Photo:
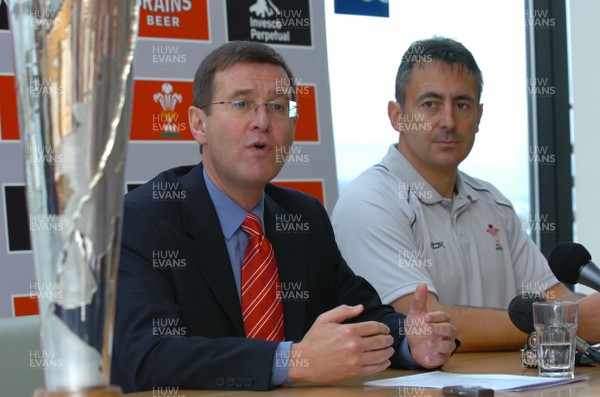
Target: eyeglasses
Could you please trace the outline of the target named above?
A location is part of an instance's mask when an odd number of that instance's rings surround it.
[[[238,99],[238,100],[214,102],[199,108],[204,108],[210,105],[214,105],[221,104],[225,105],[226,110],[229,114],[240,117],[248,115],[251,110],[257,111],[258,107],[264,105],[270,116],[279,119],[284,119],[297,117],[298,115],[297,111],[299,107],[295,101],[288,100],[286,101],[277,101],[275,100],[263,103],[257,103],[253,101],[244,99]]]

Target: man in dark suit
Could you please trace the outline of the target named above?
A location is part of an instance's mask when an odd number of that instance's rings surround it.
[[[296,120],[294,77],[282,57],[267,45],[234,41],[217,48],[201,64],[194,79],[194,105],[189,108],[189,127],[200,145],[203,159],[199,165],[176,168],[165,172],[126,196],[116,312],[112,381],[128,392],[162,387],[264,390],[284,384],[304,382],[331,383],[357,376],[379,372],[390,365],[433,368],[444,364],[455,349],[455,329],[445,312],[426,313],[427,288],[420,286],[415,293],[415,301],[406,318],[381,302],[373,287],[354,274],[340,256],[326,211],[316,199],[302,193],[269,184],[284,164],[275,155],[290,152]],[[253,324],[249,318],[248,294],[252,287],[247,274],[255,253],[265,254],[258,262],[272,272],[257,296],[269,300],[266,307],[256,310],[262,317]],[[258,233],[248,225],[248,218],[258,221]],[[256,330],[266,330],[266,337],[254,336]],[[251,253],[255,240],[259,248]]]

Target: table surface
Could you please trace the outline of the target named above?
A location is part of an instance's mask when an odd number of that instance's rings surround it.
[[[419,373],[419,371],[399,370],[388,369],[376,375],[352,380],[330,386],[310,385],[297,385],[279,388],[266,392],[243,391],[199,390],[172,390],[170,395],[175,397],[234,396],[269,396],[273,397],[304,396],[324,396],[343,397],[358,396],[381,397],[435,397],[442,396],[441,390],[426,388],[396,387],[384,388],[363,386],[362,381],[393,377]],[[537,369],[525,369],[520,365],[520,352],[486,352],[482,353],[456,353],[452,358],[443,368],[445,372],[476,374],[489,373],[537,376]],[[576,367],[575,375],[589,375],[589,380],[561,386],[517,393],[496,392],[494,396],[531,397],[596,397],[600,396],[600,365]],[[158,397],[159,390],[126,394],[127,397]]]

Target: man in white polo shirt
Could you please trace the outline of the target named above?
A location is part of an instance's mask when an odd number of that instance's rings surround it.
[[[527,336],[511,324],[506,308],[513,297],[523,292],[537,292],[551,300],[575,300],[581,298],[556,280],[543,256],[525,232],[510,202],[492,184],[470,177],[457,169],[471,150],[483,111],[480,99],[483,82],[481,73],[471,53],[461,43],[445,38],[433,38],[413,43],[404,55],[396,77],[396,101],[388,104],[390,122],[400,135],[399,143],[390,147],[382,162],[364,172],[346,188],[333,211],[332,222],[341,252],[355,272],[371,282],[385,302],[402,312],[408,310],[416,284],[426,283],[429,288],[428,306],[430,310],[443,310],[451,315],[458,329],[457,336],[462,342],[462,350],[500,350],[521,348]],[[593,340],[600,339],[600,330],[588,322],[594,320],[581,315],[580,336]],[[591,297],[580,300],[581,311],[592,310]]]

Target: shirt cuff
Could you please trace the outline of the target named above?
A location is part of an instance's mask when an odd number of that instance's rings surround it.
[[[400,348],[397,354],[398,361],[401,366],[405,368],[422,368],[413,358],[409,348],[407,338],[403,338]]]
[[[398,360],[400,365],[405,368],[410,369],[423,369],[423,367],[418,364],[414,359],[411,354],[407,339],[405,337],[401,343],[400,349],[398,353]],[[455,339],[455,348],[452,354],[453,356],[456,351],[461,345],[461,342],[457,339]],[[439,367],[431,369],[434,370],[438,370],[442,368],[440,365]]]
[[[290,353],[292,342],[288,341],[286,342],[280,342],[277,347],[275,353],[272,367],[272,371],[271,386],[280,386],[284,384],[288,384],[292,383],[288,379],[288,373],[290,357]]]

